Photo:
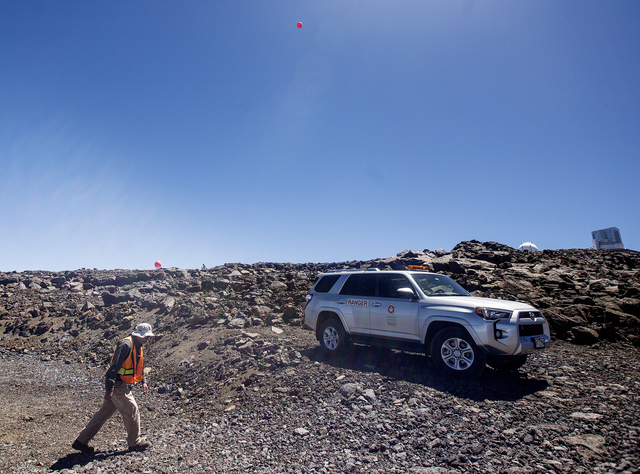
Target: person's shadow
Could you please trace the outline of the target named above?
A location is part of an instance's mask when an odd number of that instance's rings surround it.
[[[96,451],[92,454],[84,454],[76,452],[68,454],[65,456],[57,460],[50,468],[51,471],[56,471],[64,469],[71,469],[75,466],[84,466],[89,463],[98,460],[104,460],[109,458],[126,454],[130,451],[126,450],[119,450],[121,451],[105,452]]]

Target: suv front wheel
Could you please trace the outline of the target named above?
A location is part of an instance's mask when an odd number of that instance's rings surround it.
[[[326,355],[333,356],[339,354],[344,348],[346,344],[346,335],[343,327],[340,321],[336,319],[328,319],[322,323],[320,330],[320,343],[322,350]]]
[[[453,327],[441,329],[435,336],[432,341],[430,351],[431,359],[438,370],[444,374],[452,377],[461,378],[471,378],[479,376],[484,369],[486,364],[486,354],[479,349],[465,329]]]

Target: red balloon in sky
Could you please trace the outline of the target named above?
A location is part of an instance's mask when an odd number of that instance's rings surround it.
[[[155,265],[155,268],[160,268],[162,265],[160,261],[156,261],[154,265]]]
[[[296,28],[302,28],[303,25],[302,22],[298,22],[296,26],[298,27]]]

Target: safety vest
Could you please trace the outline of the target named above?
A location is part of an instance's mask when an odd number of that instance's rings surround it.
[[[118,372],[121,380],[128,384],[132,384],[135,382],[141,382],[143,379],[143,350],[141,346],[139,349],[139,355],[140,353],[139,363],[137,363],[137,358],[135,345],[132,336],[128,336],[128,337],[120,341],[118,345],[127,338],[131,344],[131,350]],[[112,356],[111,362],[112,364],[117,349],[117,345]]]

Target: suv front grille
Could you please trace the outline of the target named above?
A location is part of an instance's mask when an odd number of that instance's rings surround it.
[[[535,336],[544,334],[543,324],[533,324],[525,325],[521,324],[519,327],[519,334],[522,338],[522,336]]]
[[[538,311],[520,311],[518,317],[519,315],[519,319],[521,319],[528,318],[533,320],[537,318],[542,317],[542,314]]]

